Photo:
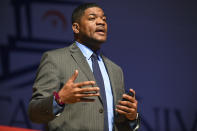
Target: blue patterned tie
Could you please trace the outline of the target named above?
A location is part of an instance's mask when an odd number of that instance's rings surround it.
[[[103,79],[99,66],[98,61],[98,57],[94,52],[91,57],[92,63],[93,72],[96,82],[100,89],[100,93],[102,100],[104,108],[104,131],[109,131],[108,123],[108,119],[107,106],[106,96],[105,92],[105,88]]]

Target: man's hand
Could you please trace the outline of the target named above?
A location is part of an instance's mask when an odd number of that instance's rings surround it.
[[[135,120],[137,115],[137,103],[138,103],[136,99],[135,100],[135,91],[132,89],[130,89],[130,92],[134,94],[134,95],[133,97],[126,94],[123,94],[123,98],[127,100],[128,101],[119,101],[119,105],[116,105],[117,109],[116,110],[117,112],[123,115],[125,115],[126,118],[130,120]]]
[[[79,102],[92,102],[95,100],[93,99],[83,98],[86,97],[98,96],[100,95],[99,92],[99,88],[97,87],[89,87],[81,88],[81,87],[90,85],[94,85],[95,83],[95,81],[86,81],[78,83],[74,83],[74,82],[76,79],[78,75],[78,70],[75,70],[74,74],[70,77],[70,78],[65,84],[62,89],[58,92],[59,98],[60,96],[60,101],[66,104],[69,104]],[[96,93],[91,93],[94,92]]]

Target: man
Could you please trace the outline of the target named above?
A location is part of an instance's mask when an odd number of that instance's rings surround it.
[[[78,7],[73,11],[72,18],[72,27],[74,34],[75,41],[71,46],[64,48],[46,52],[43,56],[37,74],[33,89],[33,94],[29,106],[29,113],[30,119],[34,122],[47,124],[49,130],[66,131],[123,131],[136,130],[139,126],[139,120],[137,112],[137,101],[135,98],[135,94],[134,90],[130,89],[130,93],[134,94],[132,96],[124,94],[124,85],[123,74],[121,68],[99,53],[102,43],[106,42],[107,34],[107,26],[106,17],[102,9],[98,5],[91,3],[85,4]]]

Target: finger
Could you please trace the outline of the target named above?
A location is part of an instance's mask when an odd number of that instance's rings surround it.
[[[76,94],[75,96],[79,98],[87,97],[100,96],[100,94],[98,93],[86,93],[88,94],[84,93],[82,94]]]
[[[130,88],[130,90],[129,91],[134,94],[133,98],[134,97],[135,99],[135,93],[136,94],[134,90]]]
[[[85,81],[83,82],[77,83],[76,82],[75,87],[80,87],[90,85],[94,85],[95,83],[95,81]]]
[[[78,70],[75,70],[74,74],[71,76],[69,80],[70,82],[74,82],[76,79],[78,75]]]
[[[97,87],[87,87],[83,88],[80,88],[77,93],[83,94],[82,93],[86,94],[94,92],[96,93],[99,92],[100,89]]]
[[[114,109],[120,114],[127,115],[128,113],[119,109]]]
[[[134,113],[135,111],[135,109],[133,108],[128,108],[127,106],[117,105],[116,104],[117,109],[124,111],[128,113]]]
[[[133,103],[136,101],[135,98],[129,95],[125,94],[123,94],[123,98]]]
[[[126,107],[137,109],[137,103],[132,103],[128,101],[119,101],[119,104],[124,106],[128,106]]]

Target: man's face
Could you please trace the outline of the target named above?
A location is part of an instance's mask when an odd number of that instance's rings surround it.
[[[102,9],[97,7],[92,7],[85,10],[83,16],[81,18],[80,22],[78,23],[79,25],[79,33],[78,31],[79,38],[81,41],[82,42],[89,42],[89,44],[94,43],[102,43],[106,41],[107,35],[107,28],[106,17]]]

